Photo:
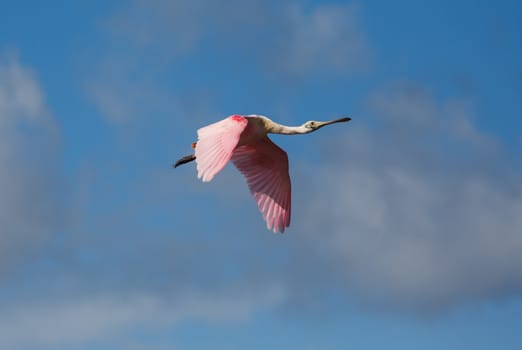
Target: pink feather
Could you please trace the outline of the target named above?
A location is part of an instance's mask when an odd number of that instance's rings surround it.
[[[205,182],[211,181],[216,174],[221,171],[231,158],[232,154],[238,143],[242,134],[248,123],[247,118],[240,116],[232,116],[228,118],[201,128],[197,131],[198,135],[198,141],[196,145],[195,152],[196,160],[197,164],[198,178]]]
[[[232,160],[235,165],[245,177],[251,193],[256,201],[261,212],[267,224],[267,228],[276,232],[283,232],[290,224],[291,200],[291,184],[288,169],[288,158],[286,152],[273,143],[269,138],[265,136],[259,142],[238,147],[233,153]]]
[[[288,171],[288,158],[286,152],[276,145],[266,136],[266,132],[261,133],[254,127],[247,127],[249,123],[249,118],[235,115],[199,129],[198,134],[198,140],[195,150],[198,174],[198,178],[205,182],[211,181],[218,172],[222,170],[230,159],[246,178],[250,191],[256,202],[267,224],[268,229],[278,232],[283,232],[290,223],[291,197],[291,186]]]

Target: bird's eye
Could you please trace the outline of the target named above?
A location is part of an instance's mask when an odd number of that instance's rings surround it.
[[[315,126],[315,122],[311,121],[309,122],[308,123],[308,128],[313,128]]]

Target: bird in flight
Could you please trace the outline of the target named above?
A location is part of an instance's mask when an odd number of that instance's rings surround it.
[[[266,134],[274,134],[291,135],[311,133],[327,125],[342,122],[348,122],[352,118],[344,118],[328,121],[309,121],[300,126],[287,126],[276,123],[264,116],[258,115],[232,115],[220,121],[201,128],[197,131],[198,141],[191,144],[196,153],[181,158],[173,166],[175,167],[196,160],[198,176],[202,181],[207,182],[211,181],[217,173],[221,171],[230,160],[245,177],[249,188],[267,225],[267,228],[275,233],[284,231],[290,224],[291,198],[291,184],[288,168],[288,158],[286,152],[270,140]]]

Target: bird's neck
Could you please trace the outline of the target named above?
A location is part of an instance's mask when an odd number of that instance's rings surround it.
[[[275,123],[273,124],[269,130],[268,133],[277,134],[289,135],[304,134],[309,133],[311,130],[302,126],[287,126]]]
[[[251,120],[255,122],[260,128],[262,128],[263,132],[267,134],[279,134],[288,135],[305,134],[314,131],[303,126],[288,126],[279,124],[264,116],[251,115],[252,119]]]

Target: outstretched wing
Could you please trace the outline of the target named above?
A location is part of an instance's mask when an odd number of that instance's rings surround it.
[[[248,124],[248,120],[242,116],[234,115],[220,121],[204,127],[198,130],[198,141],[195,148],[195,152],[198,174],[198,178],[205,182],[211,181],[216,174],[223,169],[227,162],[231,159],[234,149],[237,145],[240,138],[241,134]]]
[[[291,184],[288,169],[288,158],[286,152],[280,148],[267,137],[266,137],[259,142],[251,145],[246,145],[236,148],[233,153],[232,160],[235,165],[246,178],[251,193],[256,201],[261,212],[267,224],[267,228],[274,231],[283,233],[286,227],[290,226],[291,196]]]

